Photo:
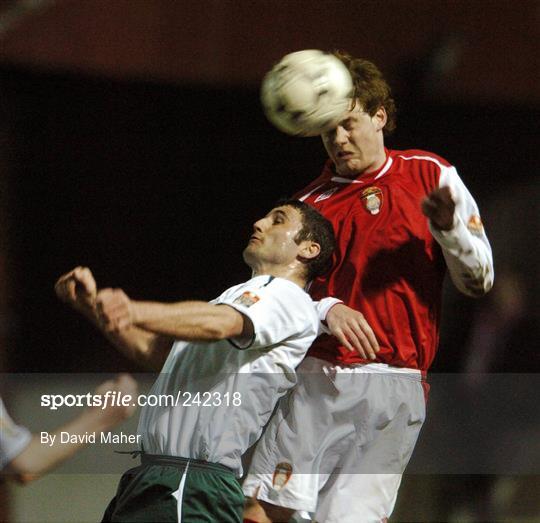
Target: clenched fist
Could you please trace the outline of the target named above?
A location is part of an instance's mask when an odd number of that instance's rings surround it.
[[[455,204],[449,187],[445,186],[432,191],[422,202],[421,205],[423,214],[429,218],[432,224],[436,229],[449,231],[453,227],[454,219]]]
[[[82,312],[87,312],[93,308],[95,304],[97,289],[96,282],[90,270],[86,267],[79,266],[71,271],[61,276],[57,281],[55,285],[55,292],[59,299],[67,303],[76,309]]]
[[[101,326],[104,330],[109,332],[118,331],[126,328],[135,323],[134,308],[130,299],[122,289],[118,289],[106,288],[98,292],[96,299],[96,308],[98,316],[98,320]]]

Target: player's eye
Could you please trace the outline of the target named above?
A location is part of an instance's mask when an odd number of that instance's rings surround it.
[[[273,224],[281,224],[285,222],[285,218],[286,219],[284,214],[280,212],[273,214]]]

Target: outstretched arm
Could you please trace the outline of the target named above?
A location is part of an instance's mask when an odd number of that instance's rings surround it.
[[[135,326],[119,330],[113,330],[106,328],[100,320],[97,308],[97,286],[91,271],[85,267],[78,267],[60,277],[55,285],[55,292],[60,299],[82,314],[90,321],[126,356],[140,364],[152,370],[160,370],[163,365],[172,345],[172,339],[166,337]]]
[[[253,333],[253,327],[250,320],[235,309],[227,305],[216,305],[201,301],[188,301],[173,303],[163,303],[131,300],[121,289],[104,289],[97,294],[96,307],[100,323],[106,331],[113,334],[122,332],[135,326],[156,334],[186,341],[213,341],[230,338],[249,338]]]
[[[13,474],[18,481],[25,483],[36,479],[51,469],[59,465],[71,457],[86,444],[79,442],[60,442],[60,432],[67,432],[71,435],[77,435],[82,436],[88,433],[100,433],[110,429],[132,415],[137,407],[130,405],[126,406],[109,405],[105,408],[99,407],[89,407],[81,414],[63,426],[58,428],[53,434],[55,437],[52,444],[42,444],[39,436],[33,435],[28,445],[15,457],[8,463],[7,472]],[[137,393],[137,384],[130,375],[120,375],[115,379],[103,383],[94,391],[94,395],[103,395],[108,391],[120,391],[124,396],[129,395],[134,398]]]

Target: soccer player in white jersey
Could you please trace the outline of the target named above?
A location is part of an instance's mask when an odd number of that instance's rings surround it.
[[[221,523],[242,521],[244,496],[236,478],[242,475],[241,456],[259,437],[277,402],[296,382],[295,370],[318,333],[319,321],[314,304],[304,289],[308,281],[328,270],[335,241],[331,224],[309,205],[292,199],[280,205],[254,224],[253,233],[242,256],[254,273],[249,281],[230,288],[210,303],[193,301],[168,304],[130,300],[122,290],[98,289],[90,270],[79,267],[61,277],[56,286],[58,295],[88,317],[120,348],[129,355],[161,372],[150,393],[153,398],[171,395],[175,402],[142,408],[138,431],[142,438],[142,465],[125,473],[104,517],[104,521],[176,521],[183,523],[203,521]]]
[[[322,335],[314,342],[298,372],[300,380],[288,404],[281,404],[257,448],[243,491],[249,498],[256,493],[272,521],[287,521],[294,510],[311,512],[319,523],[368,523],[386,521],[393,509],[403,472],[409,460],[425,416],[426,375],[438,346],[442,284],[446,269],[458,290],[472,297],[483,296],[493,284],[492,255],[476,203],[452,165],[434,153],[418,150],[388,150],[383,137],[395,128],[395,107],[388,85],[374,63],[338,53],[350,72],[355,86],[350,108],[337,127],[321,136],[329,157],[321,175],[296,196],[317,209],[333,223],[337,238],[336,261],[330,274],[313,282],[309,294],[319,302],[320,314],[334,336]],[[245,515],[256,522],[258,516],[249,510]]]
[[[43,444],[38,435],[34,435],[25,427],[14,422],[9,415],[0,396],[0,473],[2,477],[11,477],[22,483],[27,483],[36,479],[73,456],[76,452],[86,445],[81,437],[78,441],[61,442],[60,433],[66,432],[72,435],[84,435],[90,433],[100,433],[113,427],[133,414],[136,409],[133,405],[110,405],[105,408],[99,407],[90,407],[86,409],[79,415],[58,429],[53,434],[52,443]],[[137,392],[137,383],[130,375],[123,374],[105,382],[96,388],[94,395],[104,395],[107,391],[116,392],[134,397]]]

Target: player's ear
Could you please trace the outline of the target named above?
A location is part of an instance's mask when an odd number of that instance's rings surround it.
[[[387,122],[387,113],[383,105],[382,107],[381,105],[372,118],[375,124],[377,132],[383,129]]]
[[[309,240],[305,240],[301,242],[299,251],[298,256],[304,259],[312,259],[317,257],[321,251],[321,248],[319,244],[313,241]]]

